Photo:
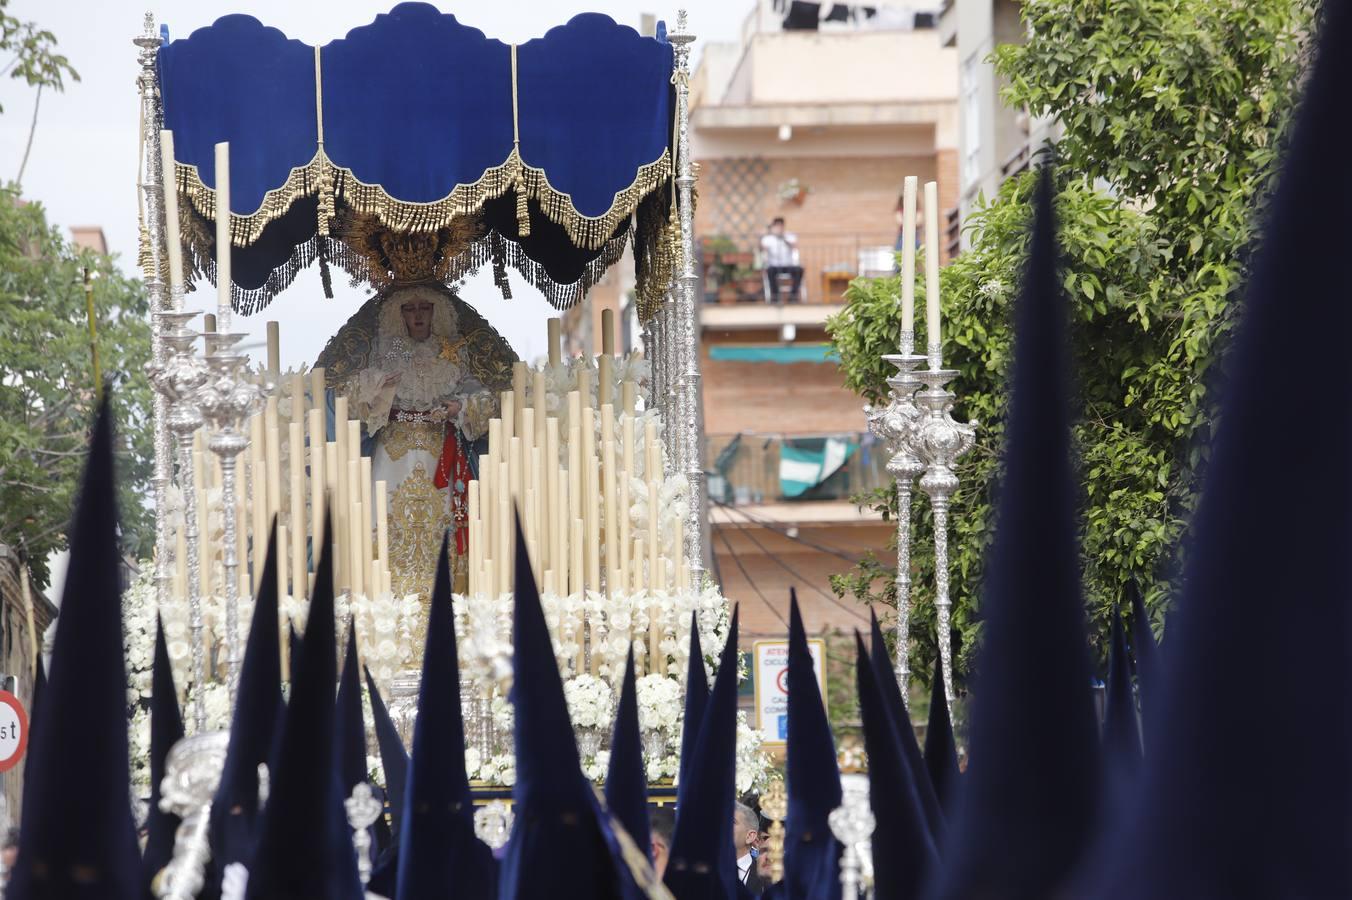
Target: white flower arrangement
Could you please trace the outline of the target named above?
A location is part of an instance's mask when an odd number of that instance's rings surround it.
[[[610,685],[603,679],[582,673],[568,680],[563,685],[570,718],[574,727],[608,729],[612,723],[615,698]]]
[[[745,711],[738,711],[737,717],[736,762],[736,790],[739,795],[763,790],[768,784],[771,767],[769,758],[762,748],[764,737],[761,731],[750,726]]]
[[[683,693],[680,685],[675,679],[659,674],[649,674],[637,679],[636,692],[640,730],[646,732],[662,732],[669,735],[676,734],[683,711]]]

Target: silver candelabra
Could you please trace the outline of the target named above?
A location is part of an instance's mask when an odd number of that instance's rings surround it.
[[[898,494],[898,532],[896,590],[898,617],[896,629],[897,637],[895,668],[904,700],[909,701],[906,691],[909,680],[909,623],[911,599],[911,509],[914,480],[924,473],[925,465],[913,449],[913,439],[922,414],[913,397],[921,385],[914,372],[925,357],[909,352],[908,342],[903,339],[903,353],[887,355],[883,358],[898,369],[897,373],[888,379],[892,401],[880,411],[868,411],[869,429],[895,451],[887,464],[887,470],[894,477]]]
[[[186,326],[197,313],[174,311],[162,311],[155,314],[157,328],[162,330],[165,351],[163,363],[151,367],[151,379],[159,394],[165,398],[166,422],[168,430],[174,437],[178,460],[178,479],[183,502],[183,529],[186,557],[187,583],[186,587],[192,647],[192,672],[195,694],[193,717],[195,729],[199,733],[205,730],[204,686],[205,682],[205,641],[199,573],[201,562],[193,452],[194,435],[204,420],[198,404],[198,392],[209,376],[205,362],[195,354],[193,345],[198,335]],[[163,519],[162,509],[156,514]],[[162,520],[159,527],[166,528]]]
[[[870,431],[886,442],[893,454],[886,467],[895,480],[898,496],[898,537],[896,591],[898,608],[896,670],[903,698],[908,700],[909,664],[909,623],[911,607],[911,542],[913,485],[918,476],[920,488],[929,498],[934,519],[936,636],[946,694],[952,703],[952,654],[950,634],[951,610],[948,555],[948,527],[951,498],[960,483],[953,466],[974,444],[975,424],[958,423],[951,416],[954,394],[945,387],[959,374],[954,370],[942,368],[932,347],[929,357],[914,353],[914,333],[903,333],[901,353],[882,357],[899,371],[888,379],[891,400],[883,410],[865,409]],[[928,360],[928,368],[919,367]]]
[[[207,444],[220,460],[222,480],[222,552],[228,670],[228,692],[233,706],[238,683],[241,653],[238,623],[239,592],[238,587],[236,468],[237,456],[249,447],[249,440],[242,430],[244,420],[257,406],[260,396],[258,387],[243,377],[248,358],[234,351],[234,346],[245,336],[241,333],[216,332],[207,335],[206,364],[210,373],[198,394],[202,413],[212,427]]]

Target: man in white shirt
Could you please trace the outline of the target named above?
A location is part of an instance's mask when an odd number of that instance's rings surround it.
[[[734,808],[733,835],[738,878],[753,896],[759,896],[763,891],[765,886],[756,865],[756,848],[760,832],[758,815],[743,803],[736,803]]]
[[[770,295],[767,299],[773,304],[778,304],[780,288],[779,276],[784,273],[790,277],[789,302],[794,302],[798,300],[803,273],[803,269],[799,262],[797,239],[795,234],[785,231],[785,220],[781,217],[776,217],[772,222],[767,232],[761,239],[761,247],[763,264],[766,269]]]

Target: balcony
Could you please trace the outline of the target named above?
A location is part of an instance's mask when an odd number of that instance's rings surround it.
[[[824,501],[842,502],[861,492],[885,485],[890,478],[885,469],[888,456],[885,447],[869,434],[860,432],[790,435],[746,432],[705,437],[705,454],[710,501],[717,506],[735,507],[780,504],[818,504]]]
[[[863,234],[797,233],[797,260],[803,271],[798,293],[792,293],[789,277],[781,276],[778,294],[780,304],[841,304],[850,281],[857,277],[875,277],[891,274],[894,267],[894,234],[887,231]],[[698,263],[705,302],[718,305],[763,304],[776,292],[769,283],[760,252],[760,234],[720,235],[707,238],[701,243]]]

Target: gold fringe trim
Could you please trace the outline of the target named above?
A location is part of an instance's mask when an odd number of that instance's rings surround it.
[[[257,210],[249,214],[231,214],[230,230],[232,245],[239,247],[248,246],[256,242],[267,225],[284,215],[298,199],[319,193],[325,171],[331,165],[321,150],[306,164],[293,168],[282,185],[266,192]],[[206,187],[196,165],[175,162],[175,179],[179,193],[190,200],[194,209],[207,220],[214,222],[216,217],[216,195],[214,189]]]
[[[629,241],[627,229],[606,243],[599,255],[584,267],[582,275],[574,282],[561,284],[552,280],[543,266],[528,256],[517,242],[490,231],[438,266],[438,277],[449,287],[497,260],[519,272],[527,283],[541,292],[554,309],[565,310],[575,306],[621,257]],[[238,314],[248,316],[262,311],[279,294],[291,285],[300,272],[322,258],[339,267],[349,276],[353,287],[373,283],[373,265],[370,256],[354,249],[337,238],[316,236],[295,248],[289,259],[271,272],[267,281],[261,287],[248,289],[232,284],[232,306]],[[184,228],[185,265],[191,269],[190,280],[200,277],[214,284],[216,280],[215,258],[210,251],[210,243],[203,239],[209,231],[199,217],[195,229]]]
[[[543,169],[526,165],[514,148],[501,165],[489,168],[475,182],[456,185],[449,194],[438,200],[422,203],[398,200],[390,196],[381,185],[363,182],[348,168],[338,166],[320,149],[307,164],[293,168],[282,185],[266,192],[257,210],[247,214],[231,214],[231,242],[240,248],[257,242],[266,226],[286,213],[298,199],[318,194],[323,198],[321,216],[332,219],[329,204],[339,201],[361,213],[376,214],[385,226],[396,231],[423,232],[443,228],[456,218],[478,212],[484,203],[516,187],[519,208],[527,198],[536,200],[547,217],[562,226],[577,247],[594,250],[607,244],[621,223],[633,214],[642,199],[668,182],[672,174],[671,154],[667,149],[655,160],[640,167],[630,185],[616,192],[609,210],[598,216],[585,216],[577,210],[570,195],[555,189]],[[203,184],[197,166],[176,162],[175,175],[178,191],[190,200],[193,208],[205,218],[214,222],[216,212],[215,191]]]

